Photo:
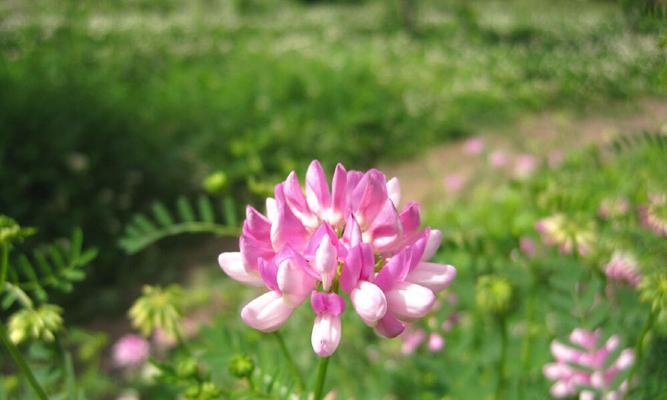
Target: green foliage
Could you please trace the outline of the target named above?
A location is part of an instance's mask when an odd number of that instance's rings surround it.
[[[22,293],[29,293],[33,295],[40,301],[46,301],[48,297],[47,290],[52,289],[67,292],[71,291],[75,282],[82,281],[85,277],[84,269],[97,255],[97,250],[93,248],[83,249],[83,235],[81,230],[76,229],[70,239],[43,246],[36,249],[31,256],[20,254],[11,261],[3,294],[2,307],[7,310],[17,299],[21,299]]]
[[[168,208],[158,201],[152,205],[152,218],[142,214],[136,214],[125,229],[124,235],[119,241],[119,245],[129,254],[135,253],[156,242],[166,237],[176,235],[188,233],[210,233],[220,236],[237,236],[241,231],[236,225],[238,220],[232,197],[226,197],[220,204],[219,218],[215,213],[213,203],[208,197],[200,196],[195,205],[184,197],[178,199],[176,205],[176,216],[172,215]],[[215,222],[223,219],[226,223]]]

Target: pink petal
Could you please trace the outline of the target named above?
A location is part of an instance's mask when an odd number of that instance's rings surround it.
[[[265,241],[254,238],[253,236],[242,234],[239,240],[239,248],[244,261],[249,270],[257,270],[258,266],[258,259],[262,258],[267,259],[272,258],[275,254],[272,246],[271,241]]]
[[[284,197],[291,210],[297,218],[301,221],[304,226],[314,229],[319,224],[318,220],[309,207],[301,187],[296,173],[293,170],[288,176],[283,185],[283,189]]]
[[[339,226],[344,222],[348,208],[347,187],[348,187],[347,180],[347,173],[345,169],[341,164],[337,164],[334,174],[332,184],[331,206],[329,215],[327,219],[332,226]]]
[[[246,265],[240,252],[226,252],[219,255],[218,260],[219,264],[223,271],[233,279],[253,286],[263,286],[263,282],[258,273],[249,269]]]
[[[294,214],[286,203],[281,183],[276,186],[276,201],[278,208],[278,215],[277,220],[271,225],[271,241],[275,251],[279,251],[284,246],[288,244],[298,251],[304,250],[308,236],[308,232],[299,219]]]
[[[337,259],[337,252],[335,247],[331,244],[331,240],[328,235],[324,235],[315,253],[315,257],[313,261],[313,268],[320,274],[324,290],[329,290],[337,269],[338,264]]]
[[[385,293],[393,288],[398,283],[403,281],[409,272],[409,258],[407,254],[409,251],[409,248],[391,257],[386,264],[375,277],[374,283],[382,289]]]
[[[388,196],[396,208],[398,208],[401,196],[401,191],[399,182],[397,178],[393,177],[386,184]]]
[[[401,235],[401,227],[398,214],[391,200],[387,199],[379,212],[372,221],[367,229],[363,234],[364,241],[372,243],[374,248],[378,252],[382,252],[391,247]]]
[[[350,293],[357,285],[358,279],[367,279],[372,275],[374,267],[374,260],[371,248],[368,244],[361,243],[349,249],[348,253],[345,260],[339,281],[341,287],[346,293]]]
[[[321,165],[318,160],[313,160],[309,166],[306,175],[306,201],[311,211],[322,218],[330,205],[330,194],[327,180]]]
[[[456,276],[457,270],[451,265],[422,262],[406,276],[405,280],[428,288],[437,293],[447,288]]]
[[[243,228],[243,233],[259,240],[266,241],[270,241],[270,236],[271,224],[268,218],[267,218],[251,206],[246,206],[246,217]]]
[[[405,324],[396,318],[392,315],[388,313],[379,321],[375,327],[375,329],[379,334],[388,338],[392,338],[396,337],[402,333],[405,329]]]
[[[412,321],[424,317],[431,309],[436,299],[434,293],[429,289],[419,285],[407,282],[399,282],[389,292],[385,293],[389,311],[399,319],[405,321]]]
[[[379,287],[367,281],[360,281],[358,286],[350,292],[350,299],[356,312],[365,323],[370,326],[374,326],[377,322],[385,316],[387,309],[387,302],[384,294]]]
[[[342,297],[335,293],[328,293],[313,291],[311,294],[311,306],[316,315],[330,314],[336,316],[341,315],[345,309],[345,302]]]
[[[403,235],[408,239],[405,241],[409,242],[410,238],[418,234],[421,223],[420,214],[420,208],[418,203],[414,202],[409,202],[403,209],[399,215],[399,219],[403,230]]]
[[[315,320],[311,337],[311,342],[314,352],[321,357],[329,357],[335,352],[340,342],[341,336],[341,322],[339,317],[328,314],[321,315],[318,315]]]
[[[264,283],[268,288],[274,291],[280,291],[277,282],[277,267],[273,260],[267,261],[263,259],[259,259],[259,272]]]
[[[373,221],[384,205],[387,196],[386,179],[380,171],[371,168],[363,177],[355,189],[351,198],[353,202],[351,207],[356,220],[363,230]]]
[[[357,244],[361,243],[362,239],[362,235],[360,227],[352,215],[350,215],[347,220],[343,234],[342,241],[350,247],[356,246]]]
[[[260,296],[253,300],[244,307],[241,312],[241,317],[245,323],[255,329],[265,332],[271,332],[276,330],[284,324],[293,312],[293,308],[287,304],[280,294],[274,291],[270,291]]]
[[[300,305],[310,294],[315,287],[315,279],[308,274],[302,265],[293,258],[288,258],[280,262],[278,266],[277,279],[277,283],[282,293],[286,303],[294,307]]]
[[[427,240],[426,245],[424,252],[422,256],[422,261],[427,261],[431,259],[435,254],[441,243],[442,239],[442,234],[440,230],[435,229],[431,229]]]
[[[277,220],[278,214],[277,206],[276,202],[274,198],[270,197],[266,199],[266,213],[268,220],[272,223],[273,223]]]
[[[579,328],[575,328],[570,335],[570,341],[574,344],[581,346],[589,350],[595,349],[599,338],[599,331],[589,331]]]

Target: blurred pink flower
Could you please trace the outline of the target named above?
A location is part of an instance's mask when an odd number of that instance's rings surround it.
[[[610,280],[626,284],[632,287],[637,287],[641,281],[642,278],[636,258],[632,254],[625,252],[615,251],[610,261],[606,265],[604,271],[606,275]]]
[[[465,153],[471,155],[478,155],[482,153],[484,149],[485,145],[484,141],[478,137],[472,137],[465,141],[463,148]]]
[[[572,397],[579,394],[580,398],[595,399],[597,394],[601,395],[600,399],[621,399],[628,387],[627,381],[622,381],[617,388],[612,387],[620,374],[631,367],[634,362],[634,352],[630,349],[622,350],[614,361],[609,358],[619,346],[619,338],[615,335],[610,337],[602,346],[598,347],[600,331],[589,331],[578,328],[572,331],[569,340],[575,346],[565,345],[555,340],[551,344],[551,352],[557,361],[545,365],[543,371],[546,378],[554,382],[550,392],[553,397],[558,398]]]
[[[448,175],[444,179],[444,184],[447,190],[451,192],[459,192],[465,185],[467,180],[465,176],[457,173]]]
[[[437,352],[443,349],[445,345],[445,340],[440,333],[439,329],[444,332],[448,332],[460,321],[460,314],[457,312],[451,312],[446,320],[438,326],[439,323],[435,315],[429,316],[426,328],[421,328],[409,327],[400,337],[403,342],[402,350],[403,354],[412,354],[422,343],[426,342],[427,349],[431,352]],[[455,306],[458,300],[456,294],[452,292],[447,295],[447,303],[451,306]],[[434,311],[441,307],[442,302],[438,301],[434,306]]]
[[[662,193],[660,194],[653,194],[649,195],[649,200],[647,204],[640,207],[640,216],[642,224],[644,227],[651,230],[659,236],[667,236],[667,194]]]
[[[538,160],[535,156],[528,154],[520,154],[515,162],[514,171],[514,176],[521,179],[529,177],[537,168],[538,166]]]
[[[150,347],[148,342],[141,336],[134,334],[127,334],[119,339],[114,345],[112,349],[112,359],[115,366],[122,367],[133,367],[141,365],[148,359]]]
[[[545,245],[552,246],[557,246],[562,254],[571,254],[575,249],[580,256],[586,256],[593,245],[595,237],[588,223],[582,226],[567,218],[562,214],[555,214],[538,220],[535,226],[536,231],[540,233],[542,241]]]
[[[492,167],[496,169],[502,168],[508,164],[509,158],[505,151],[501,150],[494,150],[489,157],[489,162]]]
[[[524,236],[520,238],[519,243],[519,247],[521,251],[522,252],[530,258],[534,257],[536,253],[536,244],[534,239],[530,237],[526,236]]]
[[[449,265],[429,262],[441,242],[441,231],[421,228],[420,208],[416,202],[409,202],[399,212],[400,188],[397,178],[387,180],[382,172],[373,168],[367,172],[349,171],[337,164],[330,187],[320,163],[313,160],[306,173],[305,194],[295,172],[290,173],[285,181],[275,186],[275,198],[268,198],[266,217],[248,205],[239,244],[240,252],[220,253],[219,264],[230,277],[248,285],[265,287],[269,290],[243,307],[241,317],[246,324],[260,331],[270,332],[279,329],[288,319],[296,308],[310,298],[315,317],[311,340],[315,352],[323,358],[334,353],[339,343],[341,332],[340,316],[345,310],[343,299],[337,294],[339,289],[348,294],[354,310],[365,323],[384,336],[395,337],[404,331],[407,322],[422,318],[434,306],[435,293],[447,288],[456,275],[456,269]]]
[[[625,215],[630,210],[630,205],[627,199],[623,198],[608,198],[602,200],[598,209],[598,214],[601,218],[606,219],[618,217]]]

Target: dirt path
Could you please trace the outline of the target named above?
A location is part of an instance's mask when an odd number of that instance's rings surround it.
[[[414,159],[399,163],[382,165],[381,169],[389,176],[397,176],[400,181],[404,199],[412,199],[427,203],[441,201],[443,196],[450,197],[456,193],[478,169],[495,161],[498,168],[504,168],[513,173],[521,173],[522,168],[530,167],[532,156],[555,163],[569,150],[580,148],[592,143],[604,143],[622,134],[640,133],[647,130],[655,131],[667,129],[667,100],[646,100],[636,103],[630,111],[626,106],[621,111],[609,110],[603,115],[576,116],[557,112],[548,112],[523,118],[509,128],[479,131],[476,138],[481,139],[484,148],[481,155],[471,154],[469,148],[474,146],[473,140],[465,140],[441,145]]]

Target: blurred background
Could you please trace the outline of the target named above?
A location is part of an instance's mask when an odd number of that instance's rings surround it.
[[[55,294],[55,302],[66,307],[66,322],[105,334],[110,342],[131,328],[124,316],[144,284],[190,283],[196,290],[210,284],[209,274],[224,281],[215,264],[217,253],[237,247],[236,238],[195,235],[172,237],[144,249],[126,228],[135,214],[149,212],[156,201],[175,210],[179,198],[197,201],[224,202],[218,217],[228,225],[239,225],[245,203],[258,205],[293,168],[302,174],[312,159],[320,159],[328,172],[338,161],[355,170],[378,166],[401,179],[404,199],[417,199],[436,211],[429,221],[437,226],[449,212],[445,205],[483,189],[490,194],[500,186],[498,175],[478,172],[482,169],[505,169],[503,181],[524,182],[539,167],[558,166],[573,149],[610,142],[620,134],[664,132],[667,121],[667,28],[662,0],[336,0],[226,0],[162,0],[73,1],[1,0],[0,5],[0,211],[26,226],[38,227],[36,242],[68,237],[76,226],[82,229],[86,243],[99,251],[76,291]],[[224,295],[229,316],[233,320],[242,296]],[[118,392],[110,384],[98,386],[100,398],[113,398]],[[398,399],[411,391],[404,389],[387,388]],[[437,383],[432,393],[448,392]],[[116,373],[104,360],[101,365],[111,374]],[[470,157],[485,152],[487,159]],[[31,250],[29,240],[20,249]]]

